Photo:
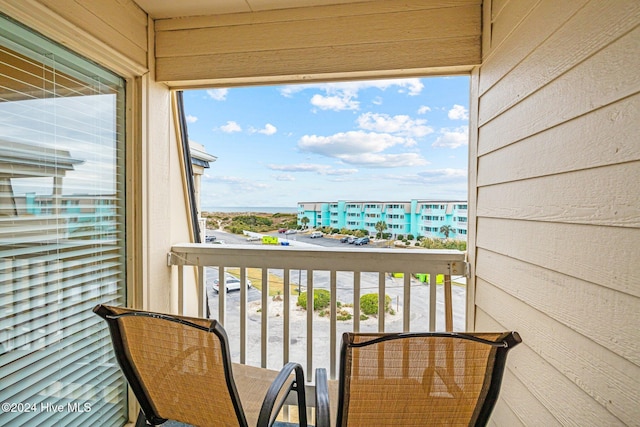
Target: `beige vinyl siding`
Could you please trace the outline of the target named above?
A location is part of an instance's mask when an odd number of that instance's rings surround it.
[[[131,0],[110,0],[106,1],[84,0],[37,0],[41,3],[71,23],[138,63],[146,65],[147,61],[147,15]]]
[[[518,219],[529,219],[537,221],[562,222],[636,228],[640,227],[640,218],[637,214],[638,187],[629,183],[640,183],[640,165],[636,162],[610,165],[610,167],[572,171],[566,173],[545,175],[524,180],[511,181],[480,187],[478,191],[478,215],[484,217],[496,217]],[[543,162],[546,155],[536,159]],[[592,185],[583,185],[590,180]]]
[[[266,81],[288,82],[303,79],[321,79],[392,75],[412,75],[445,70],[458,72],[469,71],[471,66],[480,62],[481,2],[474,0],[457,1],[447,0],[432,2],[387,0],[373,2],[262,12],[231,14],[219,16],[158,20],[156,25],[157,79],[177,86],[195,84],[202,85],[204,81],[190,82],[199,79],[214,84],[228,85]]]
[[[501,397],[492,418],[493,425],[638,425],[640,406],[640,275],[636,262],[640,257],[640,78],[640,3],[634,0],[569,2],[504,0],[485,3],[484,20],[491,20],[483,36],[484,61],[478,72],[477,83],[477,143],[470,151],[470,201],[477,197],[474,243],[475,330],[519,330],[525,344],[510,354]]]
[[[148,49],[147,16],[132,0],[102,0],[98,1],[88,0],[0,0],[0,11],[25,25],[62,44],[71,50],[104,66],[126,78],[131,78],[145,73],[148,69],[147,53]]]

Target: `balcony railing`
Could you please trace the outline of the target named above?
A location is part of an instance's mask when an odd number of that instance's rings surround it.
[[[231,354],[242,363],[258,364],[263,367],[276,367],[291,360],[301,363],[306,369],[307,379],[315,367],[326,367],[335,379],[339,344],[338,335],[347,330],[360,331],[379,331],[454,330],[451,276],[465,276],[467,268],[464,252],[445,250],[362,248],[330,248],[318,247],[193,244],[179,244],[173,246],[169,256],[169,265],[178,267],[178,302],[180,315],[184,304],[184,266],[196,266],[198,273],[197,288],[199,315],[203,316],[209,313],[224,325],[233,347],[240,347]],[[313,298],[307,298],[305,314],[293,304],[296,291],[306,291],[308,296],[321,288],[330,291],[330,304],[325,317],[320,318],[313,310]],[[211,286],[204,286],[216,279],[222,284],[231,267],[242,284],[239,293],[227,294],[224,286],[220,286],[219,295],[212,294]],[[360,296],[365,293],[378,293],[377,320],[360,318]],[[465,295],[463,287],[455,287],[463,289],[454,296],[457,300],[456,309],[457,329],[464,328]],[[282,293],[275,298],[282,301],[281,312],[270,314],[270,306],[275,305],[270,289],[275,277],[281,281]],[[259,271],[257,281],[261,283],[259,291],[247,288],[248,271]],[[387,292],[395,294],[396,315],[385,314]],[[352,319],[346,322],[340,314],[346,305],[353,311]],[[318,332],[318,323],[328,324],[328,331]],[[249,302],[249,293],[259,301]],[[438,307],[442,318],[437,319]],[[209,291],[209,301],[207,306],[207,287]]]

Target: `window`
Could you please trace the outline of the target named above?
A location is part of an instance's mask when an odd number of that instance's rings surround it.
[[[90,311],[99,302],[120,305],[125,304],[124,81],[120,78],[0,15],[0,114],[3,124],[0,128],[0,368],[2,380],[1,401],[35,405],[37,412],[0,413],[0,425],[123,425],[127,419],[126,384],[112,355],[110,338],[105,324]],[[65,408],[57,413],[40,410],[44,404]],[[82,409],[90,411],[70,411],[68,405]]]

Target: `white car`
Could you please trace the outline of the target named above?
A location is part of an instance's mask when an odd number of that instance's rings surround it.
[[[241,285],[240,283],[240,279],[233,276],[225,276],[225,286],[227,292],[236,290],[240,290]],[[214,279],[213,289],[216,294],[219,293],[219,279]],[[251,288],[252,284],[248,278],[247,281],[247,288]]]
[[[293,229],[288,229],[290,230],[286,230],[285,233],[286,234],[296,234],[297,232],[297,230]]]
[[[323,233],[318,231],[317,231],[310,233],[310,238],[319,238],[323,237]]]

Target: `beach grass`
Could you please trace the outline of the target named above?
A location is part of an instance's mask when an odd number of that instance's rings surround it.
[[[269,291],[269,295],[273,296],[282,295],[284,294],[284,278],[270,272],[268,273]],[[262,268],[247,268],[247,278],[252,281],[252,286],[261,291],[263,288]],[[290,280],[290,289],[291,295],[298,295],[298,282],[294,283],[293,280]],[[239,278],[240,276],[240,268],[230,268],[225,270],[230,274]]]

